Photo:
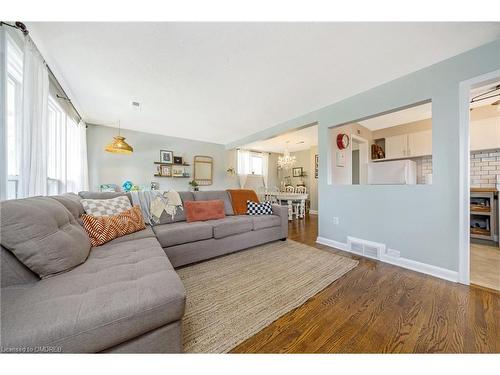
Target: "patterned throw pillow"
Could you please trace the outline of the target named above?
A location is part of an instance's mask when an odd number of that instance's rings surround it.
[[[247,215],[272,215],[272,203],[270,202],[265,202],[259,203],[248,200],[247,201]]]
[[[84,208],[86,214],[96,216],[115,215],[123,212],[132,208],[129,198],[126,196],[119,196],[114,198],[108,199],[82,199],[81,202]]]
[[[99,246],[116,238],[128,234],[133,233],[140,230],[145,229],[144,221],[141,210],[139,206],[134,206],[134,207],[124,212],[111,216],[96,216],[84,214],[82,216],[83,225],[90,238],[91,245],[94,247]]]

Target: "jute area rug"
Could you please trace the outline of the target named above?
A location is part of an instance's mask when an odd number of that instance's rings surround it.
[[[301,305],[314,295],[356,266],[357,261],[293,241],[292,240],[274,242],[176,270],[184,283],[187,294],[186,310],[183,322],[184,352],[199,353],[225,353],[258,332],[284,314]]]

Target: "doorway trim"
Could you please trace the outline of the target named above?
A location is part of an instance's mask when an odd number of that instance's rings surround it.
[[[360,170],[360,185],[366,185],[367,183],[368,167],[369,156],[368,140],[356,134],[351,134],[351,154],[350,158],[351,162],[350,178],[351,184],[352,186],[352,178],[353,180],[352,171],[352,148],[353,142],[355,139],[357,143],[362,144],[364,148],[364,153],[363,151],[364,156],[362,161],[361,157],[361,151],[359,157],[360,155],[359,163],[363,162],[364,164],[365,182],[361,184],[361,167]]]
[[[469,109],[470,105],[470,90],[488,83],[488,81],[497,81],[500,77],[500,70],[496,70],[489,73],[485,74],[460,82],[459,87],[459,259],[458,282],[466,285],[470,285],[470,237],[469,233],[470,229],[470,113]]]

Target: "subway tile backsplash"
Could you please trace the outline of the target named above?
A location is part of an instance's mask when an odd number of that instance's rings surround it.
[[[496,187],[497,180],[500,182],[500,149],[496,149],[492,150],[478,151],[471,152],[470,167],[471,187],[492,188]]]
[[[432,162],[432,156],[423,156],[425,157],[421,157],[412,159],[416,162],[417,170],[417,184],[426,184],[426,175],[431,174],[433,173]]]

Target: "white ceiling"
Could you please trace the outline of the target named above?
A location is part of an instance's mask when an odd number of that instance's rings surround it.
[[[60,80],[87,122],[111,125],[120,120],[123,128],[226,144],[300,115],[322,107],[496,39],[500,38],[500,23],[126,23],[38,23],[27,23],[32,36],[47,61]],[[131,106],[132,100],[142,103],[140,112]]]
[[[430,103],[420,105],[378,116],[362,121],[358,121],[358,123],[373,131],[403,124],[432,118],[432,104]]]
[[[292,152],[310,149],[310,147],[318,144],[318,125],[314,125],[306,128],[282,134],[272,138],[255,142],[242,146],[242,148],[258,151],[267,152],[283,153],[287,147],[290,152]]]

